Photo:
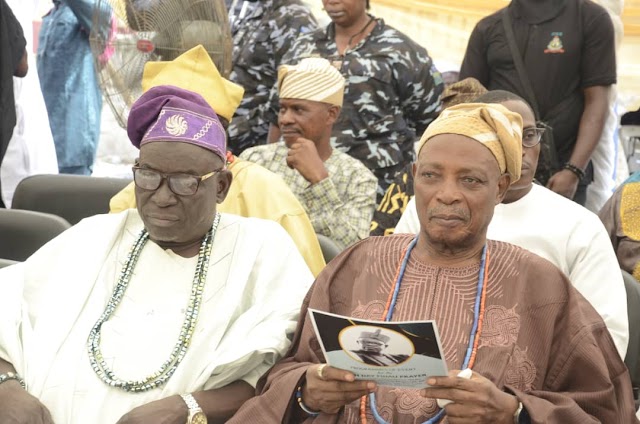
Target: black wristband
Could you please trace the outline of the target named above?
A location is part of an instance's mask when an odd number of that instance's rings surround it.
[[[569,162],[568,162],[564,165],[563,169],[566,169],[570,171],[575,174],[578,178],[580,180],[584,179],[585,175],[585,171]]]

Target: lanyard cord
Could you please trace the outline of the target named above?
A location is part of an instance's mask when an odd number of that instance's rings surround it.
[[[470,335],[469,343],[462,366],[462,369],[470,368],[474,365],[478,347],[483,322],[486,296],[486,282],[488,274],[488,257],[487,246],[485,245],[482,251],[476,297],[474,304],[474,319]],[[398,267],[396,273],[394,286],[390,293],[383,313],[384,319],[387,322],[391,320],[396,303],[400,287],[411,253],[417,242],[417,235],[406,248],[403,252],[403,258]],[[370,408],[375,420],[379,424],[389,424],[380,415],[377,409],[375,393],[370,393],[369,398]],[[362,396],[360,403],[360,416],[362,424],[367,424],[366,411],[366,404],[367,396]],[[445,409],[440,409],[437,414],[422,424],[436,424],[445,414]]]

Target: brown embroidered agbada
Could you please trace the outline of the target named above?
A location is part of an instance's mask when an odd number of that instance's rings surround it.
[[[506,243],[488,241],[489,267],[485,318],[474,370],[489,379],[501,389],[515,394],[529,413],[532,423],[637,423],[629,375],[601,318],[558,269],[549,262],[527,251]],[[287,356],[274,366],[258,386],[259,396],[249,400],[229,423],[292,423],[292,412],[297,408],[294,393],[309,364],[325,362],[307,313],[309,307],[344,315],[380,320],[403,251],[412,238],[409,234],[369,238],[348,249],[325,268],[306,297],[292,347]],[[419,320],[434,319],[438,324],[448,369],[460,369],[468,343],[473,314],[479,265],[461,268],[443,268],[420,262],[414,253],[409,260],[392,320]],[[378,410],[386,421],[398,424],[422,423],[434,415],[438,409],[435,400],[421,397],[418,391],[389,387],[379,387],[376,393]],[[339,415],[322,414],[315,418],[309,417],[304,423],[359,423],[359,401],[346,406]],[[368,407],[368,423],[376,423]]]

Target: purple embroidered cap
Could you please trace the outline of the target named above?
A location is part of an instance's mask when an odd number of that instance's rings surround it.
[[[175,141],[193,144],[209,150],[217,154],[225,163],[226,159],[226,136],[225,131],[215,112],[202,96],[196,93],[173,86],[163,85],[150,88],[133,105],[129,114],[127,126],[127,133],[133,145],[138,148],[147,143],[158,141]]]

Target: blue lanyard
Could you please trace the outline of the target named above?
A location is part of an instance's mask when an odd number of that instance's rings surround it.
[[[486,259],[487,246],[485,245],[482,251],[475,303],[474,308],[474,319],[470,334],[469,343],[463,363],[462,370],[467,368],[471,357],[479,320],[482,294],[485,282],[485,275],[484,271]],[[408,247],[404,258],[403,258],[398,276],[395,282],[394,290],[389,310],[385,318],[386,323],[391,321],[397,298],[401,284],[411,252],[417,243],[418,237],[416,236],[411,242]],[[379,424],[389,424],[380,415],[377,410],[375,393],[369,394],[370,408],[375,420]],[[441,408],[436,415],[422,424],[434,424],[440,421],[445,414],[445,410]]]

